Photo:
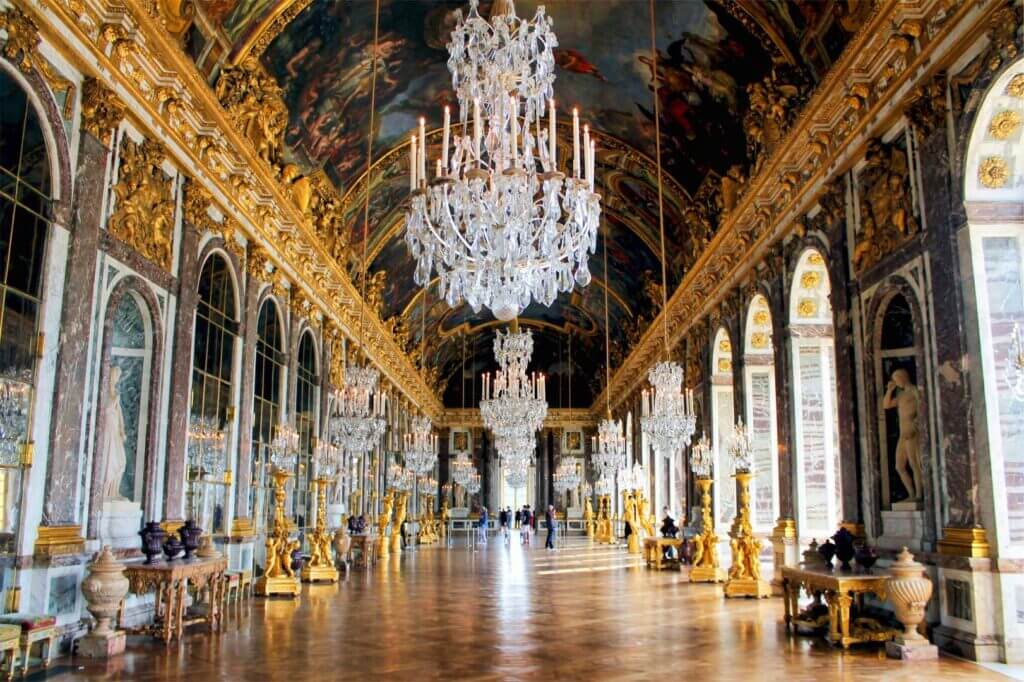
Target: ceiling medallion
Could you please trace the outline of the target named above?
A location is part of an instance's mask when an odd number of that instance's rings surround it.
[[[449,108],[445,108],[440,154],[428,177],[425,120],[420,118],[419,134],[412,137],[410,152],[410,205],[407,215],[405,241],[416,262],[415,281],[422,286],[430,282],[432,269],[437,271],[441,294],[452,308],[464,300],[476,312],[485,306],[500,320],[511,321],[534,299],[548,307],[560,292],[590,283],[587,259],[594,250],[601,210],[600,197],[594,191],[595,143],[585,125],[581,139],[578,113],[573,111],[573,152],[571,177],[558,170],[555,105],[553,97],[555,34],[542,5],[531,21],[517,18],[512,1],[496,2],[489,20],[477,13],[478,0],[471,0],[469,14],[464,20],[460,11],[448,47],[448,64],[458,102],[461,127],[452,130]]]
[[[992,119],[989,126],[989,131],[992,137],[998,140],[1007,140],[1015,134],[1021,123],[1021,118],[1017,112],[1008,110],[1004,110],[996,114]]]
[[[1007,185],[1009,178],[1009,169],[1005,160],[1000,157],[988,157],[983,160],[979,168],[979,180],[984,187],[995,189],[1001,188]]]

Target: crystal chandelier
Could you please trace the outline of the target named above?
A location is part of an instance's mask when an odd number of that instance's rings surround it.
[[[672,454],[688,443],[695,430],[696,418],[693,408],[693,398],[691,389],[682,390],[683,370],[679,363],[664,360],[649,370],[649,380],[653,388],[644,390],[642,397],[642,417],[641,421],[643,432],[651,438],[654,449],[664,454]]]
[[[384,434],[386,426],[385,418],[386,396],[378,389],[379,371],[371,366],[361,367],[353,364],[345,367],[343,385],[334,391],[331,409],[328,419],[331,438],[346,454],[359,455],[369,452]]]
[[[729,453],[734,467],[734,471],[738,473],[751,473],[753,464],[753,449],[752,438],[748,428],[744,424],[742,418],[735,424],[732,436],[729,443]]]
[[[626,466],[626,440],[619,420],[614,420],[609,417],[599,423],[597,436],[592,438],[592,463],[601,476],[614,477],[617,471]]]
[[[290,425],[282,423],[276,427],[275,435],[270,445],[271,456],[270,461],[278,470],[285,471],[295,468],[300,442],[299,433]]]
[[[710,479],[712,476],[712,471],[714,455],[709,438],[705,432],[698,442],[693,445],[691,451],[691,469],[695,476],[700,479]]]
[[[613,479],[608,476],[602,474],[595,483],[594,488],[594,492],[600,496],[610,495],[612,491],[612,481]]]
[[[556,116],[553,97],[555,35],[541,5],[532,21],[517,18],[512,1],[498,3],[489,22],[479,15],[476,0],[472,0],[467,18],[456,12],[456,25],[450,35],[448,64],[459,105],[460,125],[453,132],[449,107],[445,107],[440,154],[433,179],[427,175],[425,120],[420,118],[419,135],[412,137],[410,151],[410,205],[407,215],[405,241],[416,262],[415,281],[424,286],[436,268],[441,294],[452,308],[463,300],[476,312],[487,306],[498,320],[511,321],[534,299],[548,307],[560,292],[590,283],[588,257],[594,250],[601,209],[599,196],[594,191],[595,144],[586,125],[581,139],[578,112],[573,111],[573,153],[571,178],[557,169]],[[546,127],[540,122],[546,112]]]
[[[474,470],[470,474],[466,483],[465,488],[470,495],[475,495],[481,490],[481,475]]]
[[[188,448],[189,458],[193,466],[200,472],[200,476],[210,475],[215,478],[222,477],[226,469],[224,454],[226,437],[224,431],[220,427],[216,418],[193,415],[190,420],[188,432]]]
[[[432,424],[430,419],[424,416],[417,416],[412,419],[411,431],[405,434],[404,440],[403,455],[406,466],[416,474],[423,475],[432,472],[437,461],[438,453],[438,437],[432,433]]]
[[[530,434],[540,429],[547,413],[545,376],[535,373],[529,376],[525,372],[533,351],[532,332],[506,331],[497,330],[494,343],[494,352],[500,368],[493,377],[486,373],[483,376],[483,391],[480,406],[481,416],[486,427],[491,430],[497,439],[522,434]]]
[[[465,453],[459,454],[451,464],[451,470],[452,480],[461,487],[465,488],[470,478],[475,471],[474,465],[467,455]]]
[[[576,489],[581,484],[581,476],[579,471],[575,462],[571,460],[562,460],[556,470],[553,476],[555,489],[569,491]]]
[[[529,476],[529,470],[530,464],[529,460],[516,460],[503,463],[503,471],[506,483],[513,489],[520,489],[526,486]]]
[[[633,468],[625,467],[618,472],[618,482],[620,490],[630,490],[628,489],[638,490],[642,489],[646,486],[647,480],[646,473],[642,465],[638,463],[634,463]]]
[[[394,463],[389,469],[389,473],[388,478],[390,483],[390,487],[401,492],[408,492],[412,490],[416,479],[415,473],[406,467]]]

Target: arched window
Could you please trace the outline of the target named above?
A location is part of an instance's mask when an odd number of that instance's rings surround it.
[[[234,283],[226,260],[218,254],[212,254],[202,268],[198,284],[198,300],[195,319],[191,405],[192,422],[202,421],[218,429],[227,429],[230,421],[229,412],[233,405],[233,380],[235,349],[238,333]],[[193,461],[201,454],[198,448],[190,448],[190,483],[192,487],[193,518],[197,519],[202,527],[219,534],[227,532],[225,509],[228,501],[226,472],[230,464],[229,448],[225,447],[219,461]],[[231,434],[225,432],[225,443],[229,442]]]
[[[0,176],[0,385],[17,387],[11,394],[22,402],[21,408],[27,411],[34,374],[44,258],[51,190],[49,159],[39,118],[21,86],[6,74],[0,73]],[[20,443],[29,439],[28,433],[23,433],[0,443],[0,553],[12,552],[20,507]]]
[[[276,426],[280,423],[283,383],[286,365],[285,359],[283,326],[277,304],[271,299],[266,299],[258,314],[253,404],[252,461],[253,465],[252,480],[252,510],[257,523],[264,523],[272,513],[267,496],[269,483],[270,445],[274,437]]]
[[[713,473],[715,493],[713,497],[714,501],[716,525],[732,523],[736,510],[736,495],[735,484],[732,478],[733,469],[729,454],[729,445],[733,432],[735,420],[732,350],[732,344],[727,330],[722,326],[715,336],[712,354],[711,403],[712,435],[712,443],[715,454],[715,460]]]
[[[818,251],[811,249],[801,254],[792,284],[789,322],[792,335],[793,397],[795,409],[795,448],[797,475],[797,511],[798,533],[804,538],[831,536],[836,530],[839,520],[840,480],[835,360],[829,278],[824,259]]]
[[[316,346],[312,333],[308,332],[303,333],[298,348],[295,402],[295,427],[299,435],[299,454],[297,460],[295,473],[296,477],[294,516],[299,529],[304,533],[315,521],[315,501],[311,495],[310,477],[314,471],[311,462],[314,440],[317,435],[319,393],[317,371]]]
[[[744,375],[746,402],[746,419],[753,447],[754,477],[752,503],[752,523],[756,531],[770,531],[778,514],[778,487],[776,411],[775,398],[774,349],[772,334],[772,321],[767,299],[761,294],[753,296],[748,309],[745,330],[744,365]]]

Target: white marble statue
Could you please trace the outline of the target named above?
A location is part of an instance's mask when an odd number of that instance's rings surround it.
[[[466,506],[466,499],[465,490],[460,484],[455,484],[454,489],[454,498],[455,504],[453,505],[457,508],[461,508]]]
[[[920,397],[918,389],[911,381],[909,373],[905,369],[899,368],[892,373],[883,401],[883,408],[888,409],[897,409],[899,429],[899,435],[895,455],[896,459],[895,468],[909,495],[909,500],[916,501],[921,499],[922,491],[921,483],[922,479],[920,430],[918,426]]]
[[[104,458],[105,465],[101,492],[103,500],[125,500],[120,493],[120,487],[127,464],[127,457],[125,447],[126,437],[123,413],[121,409],[119,383],[122,370],[116,366],[111,366],[109,376],[109,382],[104,411],[105,418],[100,453]]]

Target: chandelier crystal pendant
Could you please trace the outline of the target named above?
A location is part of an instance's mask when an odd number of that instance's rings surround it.
[[[353,364],[345,368],[343,385],[334,391],[330,414],[328,420],[331,438],[348,455],[362,455],[372,450],[386,430],[385,414],[386,406],[386,396],[378,390],[379,374],[378,370],[370,366],[362,367]]]
[[[461,127],[452,128],[450,108],[445,107],[440,156],[427,175],[425,119],[420,119],[419,134],[412,137],[410,148],[410,205],[407,215],[405,241],[416,262],[415,281],[424,286],[436,269],[441,294],[452,308],[464,300],[476,313],[484,306],[503,322],[514,319],[533,299],[549,307],[559,293],[590,283],[588,256],[594,251],[601,210],[600,196],[594,192],[595,143],[585,125],[581,139],[578,113],[574,109],[572,173],[568,176],[557,169],[556,118],[553,91],[556,39],[542,5],[531,21],[517,18],[512,1],[496,2],[494,14],[488,21],[477,12],[478,0],[472,0],[467,18],[456,12],[456,25],[450,36],[448,64],[458,102]]]
[[[696,424],[696,416],[694,412],[692,389],[682,389],[683,379],[683,369],[679,364],[671,361],[662,361],[649,370],[648,378],[653,388],[643,390],[641,423],[644,434],[651,438],[654,449],[664,454],[671,454],[688,444],[695,430]]]
[[[430,419],[424,416],[417,416],[412,419],[410,432],[404,434],[403,455],[406,467],[418,475],[424,475],[432,472],[437,461],[438,455],[438,437],[432,433],[432,424]]]
[[[494,344],[495,357],[500,367],[493,377],[488,373],[483,374],[483,390],[480,405],[481,416],[485,426],[492,431],[496,439],[532,434],[541,428],[547,413],[545,376],[537,373],[527,375],[526,369],[533,352],[532,334],[529,330],[504,332],[498,329]]]
[[[714,452],[709,439],[705,432],[699,441],[692,446],[691,451],[691,470],[698,479],[710,479],[712,476],[713,468]]]

